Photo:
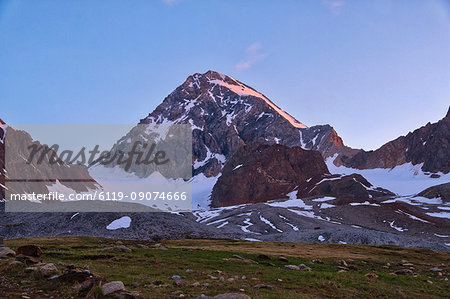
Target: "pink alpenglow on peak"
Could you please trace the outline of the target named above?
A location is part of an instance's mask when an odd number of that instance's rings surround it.
[[[220,85],[224,87],[241,96],[252,96],[257,97],[262,99],[272,108],[283,117],[288,120],[291,125],[298,128],[307,128],[307,126],[297,120],[286,112],[284,111],[263,95],[252,88],[244,84],[229,76],[224,75],[217,72],[222,79],[215,79],[208,81],[212,84]],[[227,82],[225,81],[233,81],[231,82]]]

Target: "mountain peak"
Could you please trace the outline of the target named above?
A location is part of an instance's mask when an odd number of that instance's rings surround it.
[[[281,144],[287,146],[300,146],[306,149],[318,150],[325,156],[332,155],[344,147],[342,141],[330,126],[316,126],[309,128],[281,109],[261,93],[249,86],[227,75],[210,70],[204,73],[196,73],[189,76],[184,83],[178,87],[151,113],[139,122],[143,124],[160,124],[164,123],[179,124],[190,124],[192,128],[193,140],[192,152],[193,156],[193,171],[194,175],[201,173],[208,177],[218,175],[227,159],[232,155],[242,146],[250,142],[268,144]]]
[[[196,89],[204,90],[211,94],[212,90],[216,87],[219,87],[219,89],[224,88],[240,97],[255,97],[263,100],[269,106],[289,122],[293,126],[297,128],[307,128],[307,126],[297,120],[279,107],[261,93],[249,86],[227,75],[214,71],[210,70],[203,74],[196,73],[188,77],[186,81],[180,87],[184,89]]]

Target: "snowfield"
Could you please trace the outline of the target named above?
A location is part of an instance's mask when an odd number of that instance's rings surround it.
[[[338,153],[333,156],[326,159],[326,164],[331,174],[340,174],[349,175],[355,173],[362,175],[365,178],[374,186],[387,189],[401,196],[409,196],[414,195],[432,186],[450,182],[450,173],[446,174],[440,173],[440,178],[431,178],[422,171],[423,163],[415,165],[411,163],[407,163],[395,167],[391,169],[378,168],[374,169],[363,169],[363,170],[334,165],[334,161],[337,157]]]

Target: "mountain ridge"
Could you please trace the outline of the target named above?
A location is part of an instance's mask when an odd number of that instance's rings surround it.
[[[344,166],[360,169],[385,168],[390,168],[410,162],[415,165],[423,163],[422,170],[432,173],[436,173],[441,172],[445,174],[450,172],[450,159],[447,158],[450,156],[450,108],[444,118],[435,123],[428,122],[426,125],[416,129],[415,130],[388,142],[375,150],[369,151],[362,150],[355,155],[351,157],[342,156],[340,160]]]
[[[170,94],[146,117],[140,120],[141,124],[158,123],[191,123],[193,130],[193,175],[204,173],[207,177],[218,176],[226,160],[242,146],[249,142],[258,142],[272,144],[278,143],[288,146],[301,146],[301,148],[319,150],[324,157],[331,156],[337,152],[344,152],[350,157],[355,151],[345,146],[342,140],[330,125],[325,125],[308,127],[294,118],[255,89],[230,77],[214,71],[209,71],[203,74],[197,73],[190,76]]]

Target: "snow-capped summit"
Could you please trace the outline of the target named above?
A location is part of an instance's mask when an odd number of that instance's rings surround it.
[[[315,126],[309,128],[283,110],[261,93],[247,85],[229,76],[213,71],[209,71],[203,74],[196,73],[188,77],[184,83],[177,88],[151,113],[140,122],[145,124],[154,123],[168,123],[191,124],[193,129],[193,163],[194,175],[203,173],[207,176],[216,176],[220,171],[225,161],[243,145],[249,142],[258,142],[272,144],[278,143],[289,146],[302,146],[303,148],[319,150],[325,156],[331,156],[339,149],[343,149],[343,143],[331,126]]]

